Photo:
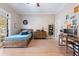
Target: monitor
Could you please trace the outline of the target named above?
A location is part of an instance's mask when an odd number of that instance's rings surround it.
[[[77,35],[77,29],[64,29],[64,33],[69,34]]]
[[[74,30],[72,29],[64,29],[64,33],[70,34],[74,34]]]

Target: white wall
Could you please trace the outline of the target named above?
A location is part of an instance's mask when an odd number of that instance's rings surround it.
[[[21,24],[20,20],[21,21],[20,15],[17,14],[15,10],[13,10],[10,6],[6,4],[0,3],[0,8],[4,9],[6,12],[11,14],[11,19],[9,19],[11,23],[10,22],[10,26],[9,30],[11,35],[14,34],[16,34],[21,28],[20,24]],[[16,23],[16,28],[14,28],[14,24]]]
[[[60,32],[59,30],[63,28],[64,27],[64,23],[66,19],[66,16],[67,14],[72,16],[73,15],[79,16],[78,13],[74,14],[73,10],[75,10],[73,8],[78,5],[79,5],[79,4],[68,4],[56,15],[55,20],[55,37],[57,40],[59,36],[58,36]],[[79,21],[79,18],[77,18],[78,19]]]
[[[39,29],[41,30],[43,26],[44,28],[48,33],[48,25],[50,24],[54,24],[54,15],[50,14],[30,14],[32,15],[28,14],[30,15],[24,15],[22,18],[22,22],[24,20],[28,20],[28,25],[23,25],[22,23],[22,28],[27,28],[36,30]]]

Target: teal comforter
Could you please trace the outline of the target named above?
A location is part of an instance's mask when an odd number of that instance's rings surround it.
[[[6,37],[5,40],[6,41],[25,41],[29,39],[30,37],[31,39],[32,34],[22,35],[21,35],[17,34],[19,35],[14,35]]]

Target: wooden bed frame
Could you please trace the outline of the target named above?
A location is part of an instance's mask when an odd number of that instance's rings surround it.
[[[33,29],[27,29],[30,30],[32,33],[31,39],[30,37],[28,40],[20,41],[3,41],[3,45],[2,43],[3,48],[24,48],[28,47],[29,44],[33,36]],[[26,29],[21,29],[21,31],[24,30],[28,30]]]
[[[6,48],[24,48],[28,47],[29,44],[31,40],[31,37],[29,40],[23,41],[4,41],[2,45],[4,45],[1,47]]]

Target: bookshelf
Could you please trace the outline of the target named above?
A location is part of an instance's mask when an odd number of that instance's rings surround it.
[[[49,32],[48,34],[50,35],[53,35],[53,25],[49,25],[48,33]]]

